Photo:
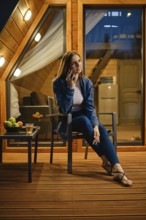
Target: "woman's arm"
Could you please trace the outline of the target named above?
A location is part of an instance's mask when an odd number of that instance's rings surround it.
[[[73,100],[74,89],[70,88],[65,79],[61,79],[60,78],[56,79],[53,83],[53,90],[56,97],[57,103],[57,104],[59,108],[60,113],[64,113],[65,114],[71,112],[71,111]]]
[[[85,98],[84,102],[85,100],[84,106],[85,104],[86,114],[87,116],[90,120],[93,126],[93,128],[96,124],[98,127],[99,123],[98,119],[94,105],[94,96],[93,85],[90,79],[86,79],[88,80],[86,84],[85,92],[86,94]]]

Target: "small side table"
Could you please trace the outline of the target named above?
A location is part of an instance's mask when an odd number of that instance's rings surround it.
[[[22,139],[28,142],[28,182],[32,182],[32,140],[36,141],[35,142],[35,149],[37,149],[38,143],[38,136],[40,128],[39,126],[35,126],[33,130],[33,133],[30,135],[26,133],[25,126],[21,128],[19,132],[6,132],[2,134],[0,134],[0,163],[2,163],[2,140],[5,139],[18,139],[16,140]],[[34,157],[34,162],[36,162],[36,160]]]

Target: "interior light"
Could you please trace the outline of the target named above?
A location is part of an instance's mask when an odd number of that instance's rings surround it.
[[[110,25],[104,25],[105,28],[110,28],[112,26]]]
[[[118,28],[118,26],[116,25],[104,25],[104,28],[112,28],[110,27],[114,28]]]
[[[14,73],[14,76],[18,77],[21,73],[21,70],[18,68],[17,68]]]
[[[32,13],[30,9],[28,9],[24,15],[24,20],[27,21],[31,18]]]
[[[0,67],[2,67],[5,62],[5,58],[2,56],[0,56]]]
[[[127,15],[127,17],[130,17],[132,15],[131,12],[128,12]]]
[[[35,40],[36,42],[40,41],[41,37],[41,34],[39,33],[37,33],[36,37],[35,35]]]

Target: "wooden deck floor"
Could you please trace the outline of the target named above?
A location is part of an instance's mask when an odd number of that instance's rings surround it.
[[[146,152],[119,152],[118,154],[126,173],[133,181],[133,186],[129,188],[125,188],[118,183],[114,182],[110,176],[106,175],[104,171],[101,167],[101,161],[94,153],[90,153],[88,159],[84,160],[84,153],[73,153],[73,174],[71,175],[67,174],[67,165],[66,167],[67,155],[64,153],[54,153],[54,164],[50,165],[48,162],[49,154],[39,153],[38,156],[38,163],[33,165],[33,179],[32,183],[27,183],[27,154],[5,153],[4,156],[4,163],[0,165],[0,219],[5,220],[19,220],[17,219],[26,220],[79,220],[139,220],[146,220]]]

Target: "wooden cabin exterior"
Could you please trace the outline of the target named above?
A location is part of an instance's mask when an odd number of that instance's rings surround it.
[[[0,131],[4,131],[3,123],[7,117],[7,79],[22,54],[39,22],[49,6],[66,6],[66,50],[74,50],[79,52],[83,58],[83,7],[86,5],[95,6],[117,6],[121,7],[126,6],[142,6],[144,10],[144,36],[143,45],[144,51],[143,70],[144,74],[143,81],[143,93],[144,113],[143,117],[144,135],[144,142],[142,145],[122,146],[118,146],[118,154],[122,165],[128,177],[132,179],[133,183],[133,187],[123,187],[112,179],[113,177],[106,174],[102,168],[101,163],[97,158],[96,154],[91,152],[88,157],[88,160],[85,160],[81,141],[79,140],[73,144],[73,172],[71,175],[67,173],[67,152],[66,147],[60,148],[55,147],[55,152],[62,152],[54,154],[54,163],[49,165],[49,147],[43,146],[39,150],[37,163],[32,165],[33,172],[32,177],[32,183],[27,183],[28,166],[26,162],[28,158],[27,149],[23,147],[9,147],[5,141],[3,148],[3,163],[0,164],[0,220],[33,220],[102,220],[146,220],[146,159],[146,88],[145,90],[146,81],[146,0],[20,0],[17,6],[0,34],[0,56],[4,56],[6,60],[4,65],[0,69]],[[29,84],[33,81],[33,85],[37,90],[50,95],[53,95],[50,83],[56,73],[60,61],[57,61],[47,68],[53,69],[50,75],[46,75],[47,67],[43,71],[43,76],[49,80],[43,86],[38,88],[42,81],[42,74],[37,73],[37,78],[34,82],[33,78],[25,79],[23,83]],[[29,7],[33,13],[32,18],[28,21],[23,21],[23,16]],[[27,94],[31,91],[19,88],[20,82],[18,79],[17,84],[17,88],[22,96]],[[112,70],[112,74],[115,73],[116,60],[112,60],[108,64]],[[90,63],[94,64],[94,60],[90,59],[87,68],[87,74],[90,74]],[[108,72],[103,72],[107,76]]]
[[[39,23],[42,17],[48,8],[48,6],[66,6],[66,50],[74,50],[80,53],[83,58],[83,7],[86,5],[95,6],[93,5],[102,6],[133,6],[143,6],[146,14],[146,0],[110,0],[112,1],[106,0],[24,0],[20,0],[17,6],[0,34],[0,55],[5,57],[6,61],[4,65],[0,69],[0,121],[1,129],[4,130],[3,125],[3,121],[5,121],[7,117],[6,108],[7,103],[6,88],[6,80],[10,73],[12,71],[24,50],[32,34]],[[118,147],[118,151],[141,151],[146,150],[146,135],[144,135],[144,144],[141,146],[123,146],[122,148]],[[33,13],[32,18],[28,21],[23,21],[23,16],[27,8],[31,9]],[[47,93],[53,96],[52,87],[45,84],[40,90]],[[146,101],[145,99],[146,95],[144,90],[144,129],[146,134]],[[81,142],[79,141],[74,144],[74,151],[78,152],[82,150]],[[18,148],[9,149],[5,142],[4,150],[8,152],[11,151],[24,151],[26,150]],[[57,68],[48,77],[50,81],[54,78]],[[36,80],[35,83],[36,87],[38,85],[41,79],[41,73]],[[146,82],[146,78],[144,75],[144,80],[143,84],[145,88]],[[145,29],[144,40],[146,43],[146,27]],[[146,44],[144,43],[143,47],[146,54]],[[144,74],[146,75],[146,66],[144,65]],[[41,150],[44,152],[50,150],[45,148]],[[146,56],[144,56],[144,64],[146,64]],[[90,72],[90,66],[89,64],[87,74]],[[146,24],[146,15],[143,20]],[[110,63],[111,66],[115,65],[114,63]],[[30,80],[31,83],[31,77]]]

